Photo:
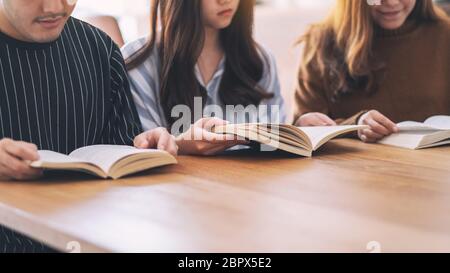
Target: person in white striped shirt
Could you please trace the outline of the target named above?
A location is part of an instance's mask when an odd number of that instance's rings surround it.
[[[42,176],[41,172],[30,167],[28,162],[38,160],[38,149],[54,151],[67,154],[80,147],[98,144],[134,145],[140,148],[155,147],[166,150],[173,154],[177,153],[175,139],[162,127],[143,133],[139,118],[131,94],[125,64],[119,48],[106,34],[90,25],[71,17],[75,3],[70,4],[63,0],[1,0],[0,5],[0,181],[9,180],[27,180]],[[0,252],[45,251],[42,245],[0,226]]]
[[[211,134],[208,129],[227,122],[236,123],[258,122],[263,123],[284,123],[286,118],[283,99],[281,95],[275,60],[270,53],[255,42],[252,36],[254,0],[199,0],[193,1],[157,0],[152,3],[151,24],[151,32],[149,36],[127,44],[122,50],[128,68],[132,93],[144,129],[163,127],[169,129],[173,135],[177,135],[177,143],[182,154],[191,154],[210,155],[218,153],[245,142]],[[179,121],[184,106],[191,110],[187,123]],[[193,132],[203,135],[208,135],[210,139],[192,139]],[[254,115],[248,111],[225,111],[232,108],[239,109],[254,109]],[[204,115],[208,117],[212,108],[216,118],[201,119]],[[195,126],[189,127],[193,122]]]

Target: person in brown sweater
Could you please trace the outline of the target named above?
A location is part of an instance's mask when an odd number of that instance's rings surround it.
[[[304,53],[298,76],[298,85],[295,95],[296,106],[295,117],[295,124],[299,126],[312,126],[344,124],[362,124],[369,125],[370,129],[361,131],[357,134],[364,142],[375,142],[386,136],[399,131],[395,123],[406,120],[423,121],[432,115],[450,115],[450,23],[442,10],[436,7],[431,0],[392,0],[381,1],[379,5],[368,5],[378,1],[338,0],[337,5],[330,17],[322,23],[312,26],[300,40],[300,44],[304,44]]]

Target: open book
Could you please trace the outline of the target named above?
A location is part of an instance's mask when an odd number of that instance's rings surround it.
[[[273,148],[285,151],[294,154],[309,157],[324,144],[336,137],[350,133],[358,130],[367,128],[367,126],[339,126],[317,127],[297,127],[290,125],[268,124],[232,124],[223,126],[216,127],[212,130],[216,133],[235,135],[245,139],[257,142],[261,144],[267,145]]]
[[[408,121],[400,123],[398,125],[400,132],[387,137],[381,140],[379,143],[387,145],[410,149],[421,149],[428,148],[450,144],[450,116],[435,116],[426,120],[424,123]]]
[[[94,145],[81,148],[73,151],[69,156],[51,151],[39,151],[40,160],[31,163],[31,167],[52,170],[60,170],[81,171],[107,179],[108,178],[116,179],[150,169],[166,165],[177,163],[176,159],[167,152],[158,150],[140,149],[128,146],[102,145]]]

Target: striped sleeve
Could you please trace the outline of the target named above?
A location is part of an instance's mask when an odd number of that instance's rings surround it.
[[[108,143],[119,145],[132,145],[134,139],[142,130],[136,108],[131,95],[129,82],[123,58],[119,48],[114,43],[110,60],[111,68],[111,94],[112,108],[110,117],[106,126],[105,137],[108,138]]]
[[[132,70],[128,71],[132,96],[135,102],[142,126],[145,131],[157,128],[158,127],[167,127],[167,123],[164,116],[164,113],[160,104],[159,95],[159,61],[156,48],[149,58],[140,65]],[[147,38],[142,38],[128,44],[121,49],[125,59],[130,57],[144,46]]]

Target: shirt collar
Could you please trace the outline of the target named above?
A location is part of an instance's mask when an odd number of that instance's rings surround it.
[[[195,69],[195,75],[198,81],[208,92],[210,91],[209,88],[215,81],[223,75],[225,68],[226,57],[224,56],[221,60],[217,68],[215,73],[209,82],[207,86],[205,84],[199,68],[198,65],[199,64],[196,64]]]

